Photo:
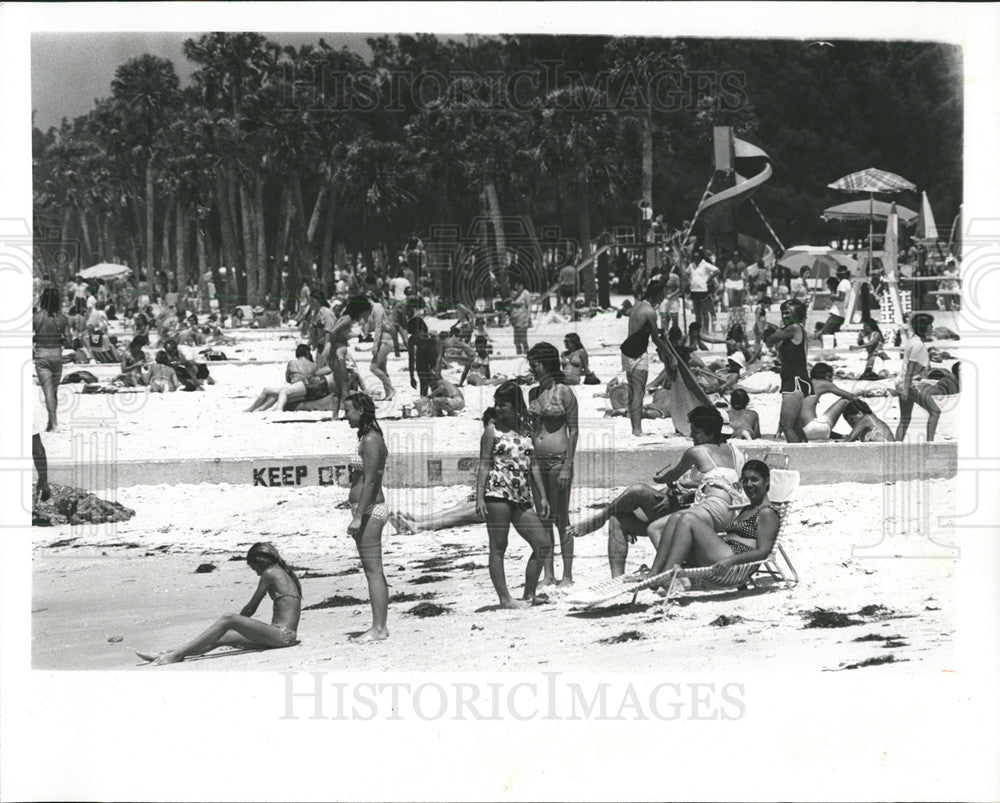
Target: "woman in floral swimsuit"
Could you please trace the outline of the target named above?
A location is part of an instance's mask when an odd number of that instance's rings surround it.
[[[502,608],[527,608],[533,600],[544,562],[551,550],[544,526],[533,508],[532,497],[532,483],[539,493],[538,510],[543,517],[548,517],[548,505],[538,466],[534,464],[530,422],[520,386],[513,382],[506,382],[495,391],[496,421],[485,427],[482,438],[476,500],[477,514],[485,518],[489,535],[489,573]],[[503,563],[511,524],[531,546],[532,552],[527,564],[523,597],[517,601],[512,598],[507,586]]]

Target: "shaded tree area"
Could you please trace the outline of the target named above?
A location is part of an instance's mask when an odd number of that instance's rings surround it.
[[[117,68],[109,97],[98,100],[88,114],[33,135],[35,239],[60,245],[37,253],[41,269],[56,280],[98,261],[125,261],[160,292],[212,278],[228,298],[244,301],[291,295],[312,271],[329,288],[334,264],[355,253],[371,267],[393,263],[409,234],[447,223],[466,233],[474,220],[487,220],[488,244],[503,269],[510,236],[503,221],[513,216],[527,221],[529,232],[549,228],[586,246],[616,226],[635,225],[638,200],[649,200],[674,228],[692,216],[712,171],[712,126],[725,124],[770,155],[774,174],[754,198],[785,244],[828,240],[832,229],[818,219],[823,207],[845,200],[825,187],[839,176],[874,165],[904,176],[928,193],[941,223],[957,214],[962,192],[962,76],[959,49],[932,43],[835,41],[832,46],[794,41],[666,39],[528,35],[445,39],[426,34],[370,38],[370,58],[325,43],[293,48],[254,33],[212,33],[185,41],[183,54],[196,67],[189,86],[182,86],[171,62],[146,54]],[[742,230],[763,240],[771,239],[746,204],[738,212]],[[587,274],[583,288],[593,294],[593,276]]]

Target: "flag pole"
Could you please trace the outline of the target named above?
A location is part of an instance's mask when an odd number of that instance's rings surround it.
[[[873,199],[874,193],[870,191],[870,215],[869,220],[870,224],[869,233],[869,258],[866,273],[870,274],[872,268],[873,260]]]

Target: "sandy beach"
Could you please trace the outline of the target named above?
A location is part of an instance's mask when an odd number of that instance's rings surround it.
[[[125,669],[140,666],[132,651],[165,648],[187,640],[222,613],[238,611],[254,591],[256,578],[242,560],[250,543],[269,540],[301,571],[305,596],[300,645],[284,650],[232,654],[225,650],[181,665],[180,670],[310,668],[397,670],[528,670],[551,665],[566,669],[652,670],[668,656],[692,670],[728,665],[760,669],[837,670],[875,659],[868,672],[938,671],[951,665],[954,604],[952,560],[886,559],[935,551],[929,539],[952,543],[953,479],[883,484],[807,485],[799,489],[784,543],[803,580],[798,587],[690,597],[685,604],[666,605],[650,590],[586,613],[572,608],[561,591],[548,590],[549,601],[529,611],[500,611],[486,570],[487,542],[483,525],[415,535],[396,534],[388,525],[384,537],[385,564],[390,587],[390,641],[362,648],[347,641],[369,624],[367,592],[352,542],[347,536],[346,487],[256,488],[246,485],[166,485],[122,487],[107,495],[137,512],[129,522],[86,527],[34,528],[33,661],[37,669]],[[236,330],[237,345],[224,348],[240,364],[212,363],[216,383],[201,393],[70,395],[62,419],[71,433],[74,421],[112,416],[118,459],[263,457],[272,454],[350,453],[357,439],[345,421],[331,423],[329,413],[242,413],[261,386],[279,383],[298,333]],[[529,340],[559,343],[564,332],[577,330],[590,350],[592,368],[605,382],[620,372],[619,344],[627,320],[606,312],[578,323],[539,323]],[[678,438],[669,419],[645,421],[646,438],[633,440],[624,417],[605,417],[604,386],[577,386],[582,425],[614,429],[615,443],[646,448]],[[481,411],[491,403],[493,387],[466,388],[467,407],[457,418],[434,419],[430,451],[477,451]],[[385,490],[390,507],[422,514],[464,501],[468,486]],[[607,577],[606,529],[577,540],[576,582],[588,585]],[[390,433],[399,407],[417,396],[407,383],[405,353],[390,360],[390,373],[401,394],[392,402],[378,405]],[[526,374],[526,361],[514,354],[510,329],[494,329],[495,373]],[[592,506],[611,498],[615,489],[576,487],[571,504],[572,520],[588,515]],[[528,546],[512,533],[506,571],[512,588],[521,585]],[[765,434],[776,428],[779,393],[752,394]],[[844,627],[806,627],[818,609],[850,615]],[[50,460],[72,459],[71,437],[46,437]],[[838,347],[833,364],[860,372],[861,353]],[[632,546],[629,568],[652,562],[652,548],[645,541]],[[884,419],[894,425],[895,400],[875,398]],[[954,439],[955,422],[946,410],[938,434],[943,439]],[[367,380],[367,343],[353,348]],[[923,420],[915,415],[909,437],[922,438]],[[889,385],[843,381],[845,387]],[[878,546],[852,556],[852,547]],[[95,366],[99,376],[114,368]],[[257,614],[268,618],[269,602]]]

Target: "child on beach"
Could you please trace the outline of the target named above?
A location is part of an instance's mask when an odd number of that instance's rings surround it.
[[[159,665],[180,662],[190,656],[203,654],[221,646],[230,646],[246,648],[275,648],[292,646],[297,643],[297,629],[301,613],[301,585],[294,572],[270,543],[258,542],[251,547],[246,556],[247,565],[260,577],[258,586],[250,600],[239,614],[225,614],[194,640],[180,647],[157,653],[135,653],[143,660]],[[271,625],[252,617],[266,593],[274,601]]]
[[[863,348],[867,351],[867,358],[864,370],[858,379],[869,380],[877,380],[882,378],[873,371],[876,356],[886,362],[889,358],[883,349],[884,345],[884,337],[877,323],[869,320],[863,323],[862,335],[859,339],[859,345],[848,347],[852,350]]]
[[[752,440],[761,438],[759,421],[759,417],[756,411],[747,409],[749,402],[749,395],[745,390],[738,388],[732,391],[730,399],[729,421],[732,431],[732,438]]]

